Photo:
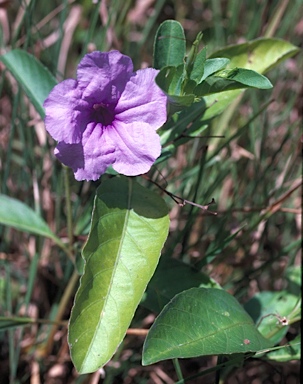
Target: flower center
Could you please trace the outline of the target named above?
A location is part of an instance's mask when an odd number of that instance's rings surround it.
[[[93,120],[96,122],[100,123],[104,126],[111,125],[114,119],[114,113],[109,105],[106,105],[102,103],[98,104],[94,104],[93,107],[94,112],[93,113]]]

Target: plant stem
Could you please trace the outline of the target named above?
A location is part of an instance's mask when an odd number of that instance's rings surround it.
[[[179,362],[177,358],[173,359],[173,361],[174,366],[178,379],[178,380],[182,382],[183,378],[183,376]]]

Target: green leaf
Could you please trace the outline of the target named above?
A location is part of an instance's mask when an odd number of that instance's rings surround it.
[[[186,51],[186,42],[184,32],[182,25],[178,22],[174,20],[165,20],[159,27],[156,34],[154,42],[154,68],[160,69],[166,66],[177,66],[183,63],[184,58]]]
[[[253,321],[234,297],[223,290],[211,288],[193,288],[177,295],[164,309],[155,321],[148,334],[143,347],[143,365],[152,364],[162,360],[176,358],[188,358],[206,355],[215,355],[254,352],[271,347],[271,343],[262,336],[255,327]]]
[[[284,346],[272,351],[267,353],[262,359],[264,359],[279,362],[286,362],[294,360],[300,360],[301,358],[301,335],[298,335],[297,337],[288,343]]]
[[[0,57],[0,59],[22,87],[30,100],[43,120],[45,114],[44,112],[43,103],[49,93],[57,83],[56,79],[52,75],[34,56],[20,49],[15,49]]]
[[[191,77],[192,72],[194,68],[194,64],[196,63],[196,71],[198,68],[198,73],[194,74],[192,79],[195,80],[194,78],[196,77],[200,77],[201,64],[202,64],[204,68],[204,64],[206,57],[206,50],[205,52],[201,51],[199,56],[198,58],[198,53],[199,45],[201,41],[203,36],[202,32],[199,32],[195,40],[192,45],[191,49],[186,57],[185,64],[185,71],[187,75],[187,78]]]
[[[181,110],[193,104],[195,98],[195,94],[182,94],[183,72],[184,66],[183,64],[176,67],[172,66],[168,66],[161,69],[157,76],[155,80],[157,84],[163,91],[167,95],[169,103],[169,112],[171,116],[176,112]],[[196,83],[192,82],[194,85]]]
[[[173,66],[167,66],[161,69],[157,75],[155,79],[156,82],[159,87],[168,95],[181,95],[181,93],[182,77],[184,68],[184,64],[182,64],[177,67]]]
[[[54,240],[57,244],[61,244],[61,240],[55,236],[45,221],[33,210],[25,204],[13,198],[0,194],[0,223],[7,226],[13,227],[19,230],[50,238]]]
[[[109,361],[123,339],[146,287],[154,272],[158,262],[161,250],[168,233],[169,223],[168,210],[163,200],[158,195],[136,183],[133,178],[116,177],[102,183],[97,192],[95,200],[90,234],[83,251],[83,256],[85,260],[85,267],[76,296],[70,319],[68,340],[72,359],[77,370],[81,373],[94,372]]]
[[[213,94],[217,94],[223,92],[248,88],[248,86],[246,86],[239,82],[230,80],[215,76],[210,76],[201,83],[193,90],[194,94],[198,97],[205,96]]]
[[[200,96],[229,91],[231,90],[249,88],[268,89],[272,88],[271,82],[264,76],[254,71],[240,68],[236,68],[236,69],[217,72],[215,76],[211,76],[206,79],[193,90],[196,96]]]
[[[270,81],[264,76],[252,70],[243,68],[234,68],[229,70],[224,70],[216,73],[216,77],[217,76],[231,80],[235,81],[249,87],[252,87],[260,89],[269,89],[273,87]]]
[[[141,304],[147,308],[154,312],[159,313],[162,309],[176,294],[193,287],[197,287],[202,286],[210,288],[220,288],[220,286],[212,279],[204,273],[181,261],[170,258],[161,258],[157,269],[148,286],[146,294]]]
[[[262,335],[270,340],[275,344],[277,344],[284,337],[287,332],[289,327],[282,324],[279,320],[279,318],[286,317],[291,314],[297,303],[298,297],[285,291],[274,292],[268,291],[265,291],[258,293],[247,302],[244,306],[245,310],[250,314],[256,324],[258,324],[258,329]]]
[[[279,63],[296,54],[299,50],[298,48],[286,41],[278,39],[268,38],[261,38],[242,44],[229,46],[212,54],[210,58],[223,57],[230,59],[228,67],[232,69],[236,67],[250,69],[262,74],[277,66]],[[205,97],[205,101],[209,107],[204,115],[203,120],[207,120],[211,119],[225,110],[228,105],[243,91],[241,90],[235,90],[214,94]]]
[[[215,58],[213,59],[207,59],[205,62],[204,68],[204,72],[202,77],[200,81],[201,82],[211,75],[224,68],[229,64],[230,60],[226,58]]]
[[[275,38],[259,38],[248,42],[229,46],[215,52],[209,57],[212,58],[222,57],[230,59],[228,67],[231,69],[235,67],[251,69],[260,73],[264,73],[267,72],[288,58],[299,52],[299,48],[284,40]]]
[[[194,81],[198,84],[202,81],[203,76],[204,72],[204,68],[206,60],[206,47],[205,47],[198,53],[196,59],[193,64],[193,68],[190,74],[190,79]]]

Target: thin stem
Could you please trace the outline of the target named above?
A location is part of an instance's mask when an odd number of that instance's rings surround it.
[[[177,358],[176,358],[172,360],[174,365],[175,370],[178,378],[178,380],[182,382],[183,378],[183,376],[179,362]]]
[[[151,182],[155,185],[165,193],[177,204],[182,207],[186,205],[186,204],[190,204],[192,206],[199,207],[197,208],[201,209],[210,215],[217,215],[217,213],[212,211],[208,211],[209,206],[213,204],[215,204],[215,200],[213,199],[206,205],[201,205],[186,199],[185,199],[170,192],[164,188],[158,183],[147,177],[143,175],[144,178]]]

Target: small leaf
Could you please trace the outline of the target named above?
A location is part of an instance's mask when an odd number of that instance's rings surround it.
[[[163,200],[158,195],[136,183],[133,178],[116,177],[102,183],[97,192],[95,200],[90,234],[83,251],[83,256],[85,260],[85,267],[76,296],[70,319],[68,339],[73,362],[79,373],[87,373],[96,371],[110,360],[123,339],[146,287],[154,272],[158,262],[161,250],[168,233],[169,223],[168,210]]]
[[[182,25],[178,22],[174,20],[165,20],[159,27],[156,34],[154,42],[154,68],[160,69],[166,66],[177,66],[183,63],[184,58],[186,51],[186,42],[184,32]]]
[[[246,86],[239,82],[230,80],[215,76],[210,76],[201,83],[193,90],[194,94],[198,97],[206,96],[214,94],[216,94],[233,90],[236,90],[248,88],[248,86]]]
[[[194,67],[194,63],[198,60],[197,66],[198,65],[199,67],[199,64],[203,63],[203,66],[206,56],[206,52],[203,52],[203,49],[202,53],[198,59],[198,53],[199,45],[201,41],[203,35],[202,32],[199,32],[194,42],[193,43],[188,55],[187,56],[185,62],[185,70],[188,76],[186,77],[190,77],[191,74]],[[203,60],[204,57],[204,62]]]
[[[202,81],[203,76],[204,72],[204,68],[206,60],[206,47],[204,47],[197,55],[195,62],[194,60],[193,68],[190,74],[190,79],[194,81],[198,84]]]
[[[143,349],[143,365],[152,364],[162,360],[176,358],[187,358],[208,355],[215,355],[254,352],[271,347],[271,343],[262,336],[255,327],[253,321],[234,297],[223,290],[211,288],[193,288],[175,296],[171,302],[167,304],[152,326],[145,341]]]
[[[200,81],[200,83],[204,80],[211,75],[224,68],[229,64],[230,60],[226,58],[215,58],[211,59],[207,59],[205,62],[204,68],[204,72],[202,77]]]
[[[204,96],[216,93],[226,92],[232,90],[236,90],[248,88],[268,89],[272,88],[272,84],[265,76],[261,75],[254,71],[238,68],[240,69],[236,69],[225,71],[217,72],[215,76],[211,76],[206,79],[196,87],[195,87],[193,91],[196,96]]]
[[[0,223],[7,226],[13,227],[19,230],[50,238],[54,240],[57,244],[62,243],[60,239],[56,237],[47,224],[38,214],[25,204],[13,198],[0,194]]]
[[[252,87],[260,89],[268,89],[272,88],[271,82],[264,76],[252,70],[243,68],[232,68],[234,69],[221,71],[216,73],[216,77],[217,76],[231,80],[235,81],[249,87]]]
[[[43,106],[43,103],[50,92],[57,83],[56,79],[52,75],[35,57],[25,51],[19,49],[15,49],[0,57],[0,61],[2,61],[21,86],[43,120],[45,114]]]

